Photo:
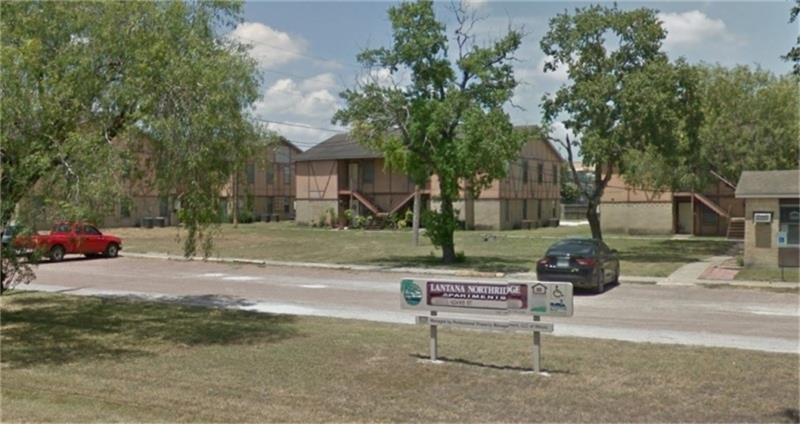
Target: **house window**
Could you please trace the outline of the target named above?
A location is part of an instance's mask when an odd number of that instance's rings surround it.
[[[284,146],[281,146],[276,149],[275,158],[276,158],[276,162],[282,164],[286,164],[290,163],[290,153],[288,147]]]
[[[269,185],[273,185],[275,180],[274,165],[273,163],[267,163],[266,168],[266,184]]]
[[[527,184],[528,182],[528,164],[527,160],[523,159],[521,161],[522,174],[522,178],[523,184]]]
[[[362,184],[374,184],[374,163],[371,161],[367,161],[362,163],[361,169],[362,171]]]
[[[250,163],[246,164],[246,176],[247,184],[254,184],[255,182],[255,164],[253,163]]]
[[[702,225],[717,225],[717,220],[718,218],[716,213],[709,208],[703,207],[702,210]]]
[[[538,163],[537,170],[537,182],[541,184],[543,181],[544,166],[542,163]]]
[[[287,164],[283,166],[283,179],[284,185],[290,185],[291,183],[291,165]]]
[[[789,246],[800,246],[800,205],[783,204],[783,200],[780,206],[779,225],[780,232],[785,232],[787,240],[786,243]]]

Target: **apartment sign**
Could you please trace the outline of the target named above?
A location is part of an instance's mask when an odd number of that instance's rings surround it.
[[[572,292],[572,283],[531,282],[514,282],[502,283],[475,281],[423,280],[404,279],[401,283],[401,292],[403,296],[402,306],[406,309],[449,312],[503,314],[525,314],[541,316],[571,316],[573,307]]]

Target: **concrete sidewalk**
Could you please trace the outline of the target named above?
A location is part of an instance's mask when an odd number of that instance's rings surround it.
[[[247,264],[261,266],[272,266],[374,272],[390,272],[394,273],[489,278],[536,279],[536,272],[517,273],[485,272],[469,269],[445,269],[414,267],[398,267],[375,265],[341,264],[265,260],[241,258],[212,257],[206,258],[196,256],[188,258],[181,256],[158,253],[144,253],[124,252],[125,256],[135,258],[156,259],[182,261],[203,261],[215,263]],[[737,281],[704,280],[699,277],[711,266],[717,265],[731,258],[724,256],[715,256],[702,261],[684,265],[667,277],[630,276],[620,275],[620,282],[626,284],[637,284],[681,286],[728,287],[750,288],[797,289],[800,285],[793,282]]]

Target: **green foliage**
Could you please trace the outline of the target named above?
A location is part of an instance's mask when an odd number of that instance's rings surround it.
[[[631,165],[630,154],[636,152],[662,156],[675,161],[697,150],[697,132],[701,121],[693,71],[685,62],[670,63],[660,48],[665,35],[655,11],[646,8],[624,11],[611,7],[597,5],[576,9],[574,15],[566,12],[551,18],[548,31],[541,41],[542,50],[550,59],[544,66],[545,73],[561,67],[567,67],[569,82],[561,86],[554,94],[543,96],[543,122],[547,128],[559,120],[576,136],[563,143],[572,162],[574,149],[579,149],[584,164],[595,169],[594,186],[588,193],[588,215],[593,237],[602,238],[596,207],[614,170],[627,171]]]
[[[218,221],[218,194],[234,168],[230,159],[245,154],[260,131],[249,123],[242,111],[256,99],[258,84],[255,65],[243,46],[217,36],[216,31],[240,22],[241,2],[174,2],[7,2],[0,9],[0,29],[3,55],[0,106],[3,118],[0,128],[2,204],[0,208],[0,226],[10,222],[21,199],[38,193],[62,216],[83,218],[110,213],[130,187],[130,180],[138,174],[150,175],[154,191],[173,194],[182,202],[179,216],[186,230],[185,253],[192,256],[198,248],[211,249],[210,225]]]
[[[797,108],[797,101],[800,97],[800,86],[796,75],[777,77],[769,71],[742,65],[731,68],[703,65],[694,70],[700,102],[698,109],[702,117],[696,148],[671,156],[665,156],[653,151],[630,152],[626,179],[638,185],[666,189],[689,190],[703,190],[714,177],[710,171],[714,171],[735,184],[743,170],[797,169],[799,165],[800,127],[800,112]]]
[[[524,135],[514,131],[508,115],[502,109],[509,103],[516,84],[511,63],[523,37],[520,32],[512,30],[498,40],[485,46],[478,45],[470,31],[473,23],[463,6],[455,6],[456,23],[454,40],[448,40],[445,25],[435,17],[432,1],[423,1],[404,3],[390,8],[389,15],[393,33],[393,45],[388,48],[368,49],[358,54],[358,59],[367,71],[387,70],[393,82],[387,84],[374,78],[358,87],[341,93],[347,105],[336,113],[333,121],[352,126],[351,135],[364,146],[383,152],[389,167],[401,170],[412,178],[416,184],[423,185],[433,174],[438,177],[442,208],[439,214],[451,216],[431,220],[430,225],[443,224],[441,228],[429,228],[428,234],[440,234],[430,239],[442,248],[444,262],[452,262],[455,258],[452,234],[454,220],[452,204],[459,196],[460,185],[469,189],[476,195],[495,179],[505,176],[507,162],[518,154]],[[402,84],[395,79],[405,74],[410,75],[410,82]],[[457,53],[450,54],[451,41]]]
[[[422,223],[425,228],[425,235],[430,239],[432,244],[437,247],[443,246],[453,242],[453,235],[459,224],[456,216],[452,213],[443,213],[433,210],[426,210],[422,216]]]

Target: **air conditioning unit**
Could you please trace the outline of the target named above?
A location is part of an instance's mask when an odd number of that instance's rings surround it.
[[[754,212],[753,217],[753,222],[756,223],[771,223],[772,221],[772,212]]]

